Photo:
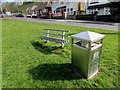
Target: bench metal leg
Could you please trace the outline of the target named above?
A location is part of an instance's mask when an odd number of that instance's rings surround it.
[[[49,33],[49,30],[47,30],[47,33]],[[47,34],[47,37],[49,37],[49,34]],[[47,39],[46,43],[50,42],[48,41]]]
[[[49,41],[46,41],[47,44]]]
[[[64,43],[62,43],[62,49],[64,47]],[[62,35],[65,35],[65,32],[62,32]],[[62,40],[64,40],[64,36],[62,36]]]
[[[62,43],[62,49],[64,47],[64,43]]]
[[[48,43],[50,41],[46,41],[43,43]]]

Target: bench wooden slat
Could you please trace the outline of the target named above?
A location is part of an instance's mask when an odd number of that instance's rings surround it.
[[[70,36],[58,34],[51,33],[43,32],[46,34],[56,35],[66,37],[70,37]]]
[[[65,32],[69,32],[71,31],[62,30],[50,29],[42,29],[45,30],[57,31]]]
[[[70,41],[68,40],[64,40],[56,38],[44,36],[40,36],[42,37],[38,37],[38,38],[47,40],[56,42],[57,43],[66,43]]]

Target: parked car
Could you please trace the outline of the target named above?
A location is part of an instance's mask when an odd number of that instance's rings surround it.
[[[7,12],[5,13],[9,16],[12,15],[11,12]]]
[[[27,17],[30,18],[32,17],[32,14],[27,14]]]
[[[33,12],[32,16],[33,18],[38,16],[36,15],[38,14],[34,14]]]
[[[0,18],[3,18],[4,14],[0,14]]]
[[[0,18],[6,17],[8,15],[6,14],[0,14]]]
[[[16,17],[24,17],[23,14],[17,14]]]

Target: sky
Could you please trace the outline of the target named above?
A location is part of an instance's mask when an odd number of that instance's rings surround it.
[[[16,1],[17,2],[17,1],[24,1],[24,0],[0,0],[0,2],[15,2]],[[98,0],[99,2],[103,2],[108,0]],[[120,0],[110,0],[110,1],[116,2],[116,1],[120,1]],[[32,1],[32,0],[25,0],[25,1]],[[85,0],[85,1],[87,1]],[[42,1],[42,0],[41,0]],[[81,0],[82,1],[82,0]],[[109,0],[108,1],[109,1]]]
[[[2,0],[2,2],[10,2],[21,1],[25,1],[23,0]],[[31,0],[24,0],[27,1],[33,1]]]
[[[6,2],[13,2],[15,0],[3,0]]]

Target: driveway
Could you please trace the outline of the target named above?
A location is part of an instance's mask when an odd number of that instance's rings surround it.
[[[79,20],[71,20],[57,19],[48,19],[34,18],[21,18],[16,17],[12,18],[4,18],[7,19],[11,19],[25,21],[36,22],[49,23],[60,24],[64,25],[79,26],[83,27],[98,28],[102,29],[113,30],[118,31],[118,25],[120,25],[119,23],[106,22],[94,21]]]

